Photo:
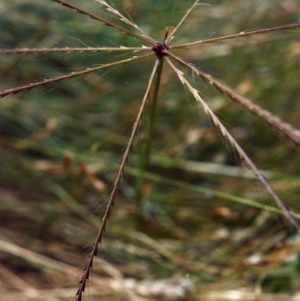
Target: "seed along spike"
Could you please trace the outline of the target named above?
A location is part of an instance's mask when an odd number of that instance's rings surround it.
[[[91,257],[90,266],[91,269],[93,265],[93,263],[94,257]],[[87,279],[88,279],[90,271],[90,268],[87,273]],[[98,246],[97,244],[95,251],[95,255],[96,255]]]
[[[110,209],[105,217],[105,220],[102,220],[103,225],[102,232],[105,232],[106,230],[106,220],[109,219],[110,215]]]
[[[97,256],[98,252],[98,246],[97,244],[97,249],[96,247],[94,255]],[[98,243],[99,245],[101,243],[102,237],[101,236]]]
[[[282,211],[287,219],[295,228],[300,233],[300,228],[298,224],[283,202],[266,179],[243,149],[241,147],[233,136],[231,135],[223,124],[207,104],[200,96],[197,90],[190,85],[190,84],[185,78],[180,70],[176,68],[169,58],[166,58],[168,62],[171,67],[176,73],[181,81],[188,89],[193,95],[197,102],[200,103],[204,110],[211,119],[216,126],[221,132],[224,137],[237,152],[247,165],[254,173],[266,189],[269,194],[275,201],[277,205]],[[174,55],[171,56],[180,62],[184,60],[180,59],[180,60]]]
[[[74,5],[61,0],[49,0],[58,3],[64,6],[65,7],[69,8],[76,12],[87,16],[92,19],[99,21],[107,26],[113,27],[114,28],[128,35],[136,38],[145,42],[149,44],[152,44],[151,41],[146,38],[135,34],[131,32],[124,28],[117,25],[98,16],[90,13]]]
[[[115,62],[102,65],[97,67],[91,68],[86,69],[81,71],[69,73],[69,74],[56,77],[51,79],[47,79],[25,85],[18,87],[0,91],[0,97],[4,97],[8,95],[15,94],[23,91],[30,90],[34,88],[46,85],[51,83],[55,83],[63,80],[72,78],[78,76],[88,74],[95,71],[103,70],[107,68],[132,62],[133,61],[154,55],[152,53],[150,54],[143,55],[141,56],[137,56],[127,59]]]
[[[79,289],[76,294],[77,296],[75,300],[80,301],[82,300],[81,295],[79,298]]]
[[[90,271],[92,270],[90,269],[87,271],[86,278],[87,281],[89,279]],[[93,263],[92,261],[90,267],[91,268],[92,268],[93,264]]]
[[[113,205],[114,201],[122,176],[124,170],[133,144],[136,136],[143,113],[146,106],[147,100],[147,96],[153,83],[154,79],[159,63],[160,62],[156,61],[151,75],[147,87],[144,97],[137,116],[134,124],[132,130],[129,140],[124,153],[120,167],[118,171],[116,179],[113,185],[113,188],[107,205],[105,211],[102,221],[95,240],[87,262],[87,268],[83,271],[82,281],[77,292],[76,301],[80,301],[85,288],[86,283],[88,279],[90,271],[92,267],[93,260],[97,253],[98,244],[100,242],[106,226],[106,223],[110,215],[110,212]]]

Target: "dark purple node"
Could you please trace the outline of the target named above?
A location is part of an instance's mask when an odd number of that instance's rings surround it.
[[[160,60],[164,57],[168,55],[168,54],[163,51],[170,49],[169,48],[165,42],[163,43],[157,43],[157,45],[152,48],[152,50],[155,54],[158,60]]]

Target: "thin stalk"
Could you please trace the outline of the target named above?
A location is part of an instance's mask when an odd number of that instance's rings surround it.
[[[156,107],[161,78],[162,71],[163,67],[163,61],[165,60],[160,60],[156,74],[156,79],[154,85],[153,94],[151,104],[151,108],[149,122],[150,120],[149,125],[147,133],[147,138],[143,152],[141,162],[140,173],[139,180],[137,188],[137,201],[139,209],[141,209],[142,191],[144,185],[145,179],[145,174],[148,170],[150,162],[151,152],[151,148],[153,133],[153,129],[156,112]]]
[[[51,79],[45,79],[40,81],[34,82],[18,87],[4,90],[0,91],[0,98],[3,97],[21,92],[21,91],[30,90],[36,87],[44,86],[44,85],[52,83],[56,83],[62,80],[69,79],[73,78],[80,75],[85,75],[95,71],[103,70],[112,67],[125,64],[140,59],[148,57],[154,54],[150,53],[145,55],[139,56],[135,56],[131,58],[118,61],[111,63],[101,65],[93,68],[89,68],[76,72],[72,72],[66,75],[58,76]]]
[[[129,140],[123,155],[123,157],[116,177],[104,215],[103,215],[101,224],[85,267],[83,273],[80,283],[79,288],[76,294],[75,301],[81,301],[83,296],[83,292],[85,291],[86,283],[89,278],[95,256],[97,255],[98,249],[98,245],[101,241],[106,225],[108,219],[109,219],[116,195],[119,188],[119,185],[123,175],[125,167],[128,161],[129,155],[133,146],[134,142],[138,135],[139,126],[141,121],[142,115],[144,111],[146,104],[149,91],[153,83],[154,79],[158,66],[158,62],[156,62],[153,70],[150,77],[144,97],[137,116],[135,120]]]
[[[151,50],[151,48],[149,47],[129,47],[121,46],[119,47],[78,47],[72,48],[68,47],[62,48],[28,48],[6,49],[0,49],[0,54],[38,54],[43,53],[43,54],[56,52],[54,53],[70,53],[77,52],[81,53],[90,52],[94,53],[108,51],[106,52],[123,51],[133,51],[135,52]]]
[[[201,44],[208,43],[212,43],[226,40],[239,38],[244,37],[260,34],[264,34],[267,33],[280,31],[284,30],[288,30],[300,28],[300,23],[295,23],[297,24],[291,24],[280,26],[275,27],[256,30],[250,31],[244,31],[239,33],[213,38],[187,43],[170,46],[169,49],[187,48]]]

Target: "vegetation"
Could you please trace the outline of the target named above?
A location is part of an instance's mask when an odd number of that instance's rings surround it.
[[[159,298],[222,300],[231,298],[231,289],[240,292],[241,300],[262,294],[262,300],[286,298],[284,294],[296,293],[300,287],[297,281],[299,262],[298,221],[299,169],[298,150],[300,142],[298,100],[300,93],[298,81],[300,44],[299,2],[291,0],[242,3],[238,1],[217,1],[208,4],[181,0],[151,3],[145,0],[75,1],[48,0],[35,5],[31,0],[1,4],[1,43],[0,47],[1,79],[0,133],[1,149],[0,200],[1,228],[0,237],[2,293],[5,300],[69,300],[74,297],[80,279],[76,300],[122,299]]]

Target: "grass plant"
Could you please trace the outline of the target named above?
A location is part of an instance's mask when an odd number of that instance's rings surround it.
[[[98,231],[88,255],[75,300],[81,301],[93,269],[92,289],[99,284],[106,295],[109,285],[103,280],[102,273],[112,275],[115,279],[152,274],[154,279],[190,274],[199,281],[212,282],[231,274],[234,284],[240,272],[245,282],[254,272],[256,289],[267,279],[268,272],[284,263],[284,258],[267,259],[267,267],[262,271],[248,271],[246,260],[250,254],[274,252],[276,244],[285,242],[289,234],[298,232],[297,196],[299,191],[299,165],[297,160],[300,140],[298,103],[300,91],[297,83],[300,27],[297,1],[266,1],[265,5],[223,1],[204,6],[199,0],[149,4],[145,1],[87,1],[83,3],[49,0],[36,7],[28,0],[4,5],[4,12],[12,5],[16,11],[1,21],[4,31],[0,51],[2,68],[1,115],[2,214],[1,251],[22,258],[21,262],[1,267],[15,288],[38,298],[43,295],[29,280],[28,265],[24,265],[25,276],[15,276],[11,271],[20,271],[24,260],[46,275],[48,269],[62,272],[74,278],[83,257],[73,258],[75,253],[93,240],[93,233]],[[116,251],[105,251],[105,241],[103,246],[104,254],[115,252],[116,268],[109,263],[110,255],[104,260],[96,257],[111,214],[113,218],[107,239],[110,246],[117,241]],[[124,254],[131,254],[130,263],[142,258],[146,263],[132,272]],[[50,288],[67,278],[53,276],[44,286]],[[291,280],[298,270],[294,269],[288,276],[287,286],[297,290],[298,285]],[[299,251],[297,247],[286,244],[284,255]],[[26,35],[15,38],[19,23],[23,24]],[[129,298],[137,298],[130,290],[124,289]],[[112,210],[117,197],[119,204],[117,211]],[[201,32],[204,20],[210,25]],[[234,252],[239,255],[237,260],[231,258]],[[207,241],[209,251],[202,251]],[[72,264],[67,263],[67,256],[72,257]],[[278,222],[283,215],[287,223]],[[130,251],[129,246],[136,246],[136,251]],[[274,17],[264,17],[274,11]],[[52,258],[59,259],[57,267]],[[48,297],[56,301],[55,294]],[[186,241],[185,247],[179,241]]]

